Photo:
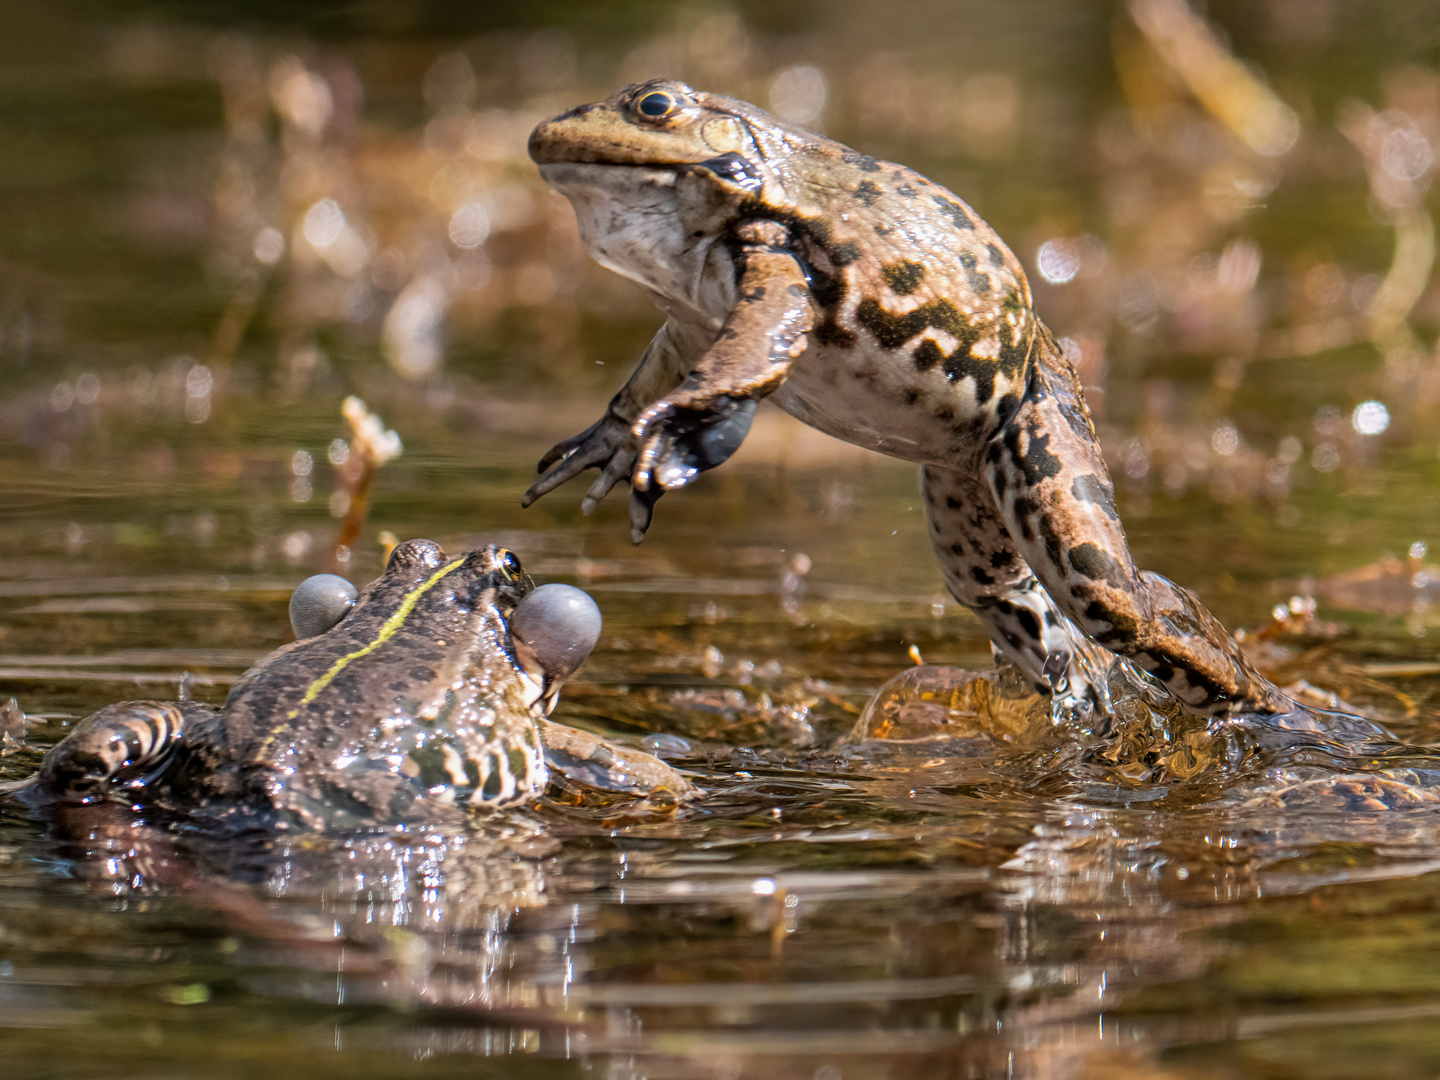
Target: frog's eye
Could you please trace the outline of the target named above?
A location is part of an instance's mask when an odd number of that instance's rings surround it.
[[[521,562],[515,554],[507,549],[502,549],[498,554],[497,561],[502,574],[512,581],[519,580],[523,572]]]
[[[641,98],[636,107],[638,112],[647,118],[658,119],[666,117],[677,111],[679,107],[679,103],[673,94],[662,91],[654,91]]]
[[[346,579],[332,574],[319,574],[306,579],[294,590],[289,605],[289,615],[292,627],[297,639],[306,639],[325,632],[335,626],[354,606],[357,595],[357,588]]]

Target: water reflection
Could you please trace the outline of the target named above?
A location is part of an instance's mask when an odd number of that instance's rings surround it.
[[[171,1012],[216,999],[307,1001],[338,1019],[377,1004],[404,1008],[399,1044],[428,1053],[531,1053],[583,1062],[606,1075],[807,1075],[830,1065],[849,1075],[1071,1075],[1120,1055],[1137,1065],[1173,1048],[1281,1032],[1308,1023],[1293,1001],[1346,993],[1291,981],[1282,966],[1243,1014],[1195,1008],[1163,988],[1205,984],[1284,943],[1254,937],[1255,904],[1366,881],[1384,911],[1385,883],[1440,869],[1434,814],[1293,815],[1093,809],[1017,800],[996,803],[902,791],[914,773],[880,769],[821,788],[794,781],[778,800],[722,777],[711,778],[731,807],[720,819],[597,832],[553,812],[458,833],[378,834],[334,841],[221,843],[139,825],[120,807],[86,808],[59,825],[55,838],[31,849],[77,871],[87,901],[42,862],[7,863],[6,890],[93,912],[74,923],[16,911],[3,982],[13,1013],[71,1026],[84,1014],[53,1011],[51,986],[71,985],[84,1001],[131,964],[137,926],[158,911],[200,954],[180,964],[176,942],[151,945]],[[1413,993],[1388,1004],[1373,998],[1364,1024],[1415,1014]]]

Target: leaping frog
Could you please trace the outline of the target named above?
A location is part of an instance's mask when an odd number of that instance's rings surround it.
[[[1084,703],[1098,694],[1086,675],[1098,644],[1147,670],[1193,713],[1284,712],[1289,701],[1248,663],[1224,627],[1191,593],[1133,563],[1091,418],[1072,366],[1036,313],[1023,267],[994,231],[955,194],[904,166],[885,162],[782,121],[744,102],[656,79],[542,122],[528,145],[544,179],[573,202],[584,244],[600,263],[645,287],[667,316],[631,377],[594,426],[548,451],[526,505],[590,467],[601,469],[583,502],[587,512],[622,480],[630,481],[633,540],[644,537],[657,498],[734,454],[762,397],[827,434],[918,464],[932,543],[952,595],[980,618],[995,645],[1042,689]]]

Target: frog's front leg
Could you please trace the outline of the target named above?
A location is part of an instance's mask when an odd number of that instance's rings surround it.
[[[638,451],[632,427],[644,409],[678,384],[702,348],[689,344],[683,331],[667,321],[654,336],[635,371],[610,402],[602,418],[585,431],[554,446],[541,458],[538,468],[543,475],[526,491],[521,504],[527,506],[590,467],[599,467],[602,472],[587,491],[581,510],[588,515],[619,481],[630,478]],[[642,533],[649,522],[653,504],[662,492],[632,493],[631,517]]]
[[[744,439],[756,402],[783,383],[795,359],[804,351],[813,322],[812,301],[804,271],[794,255],[783,249],[786,231],[774,222],[752,222],[741,228],[740,271],[736,304],[710,348],[701,356],[679,387],[648,408],[634,425],[639,451],[631,482],[637,492],[674,489],[689,483],[697,474],[728,459]]]
[[[1289,705],[1278,689],[1253,669],[1224,627],[1196,598],[1161,576],[1135,569],[1114,504],[1108,473],[1072,369],[1053,346],[1043,352],[1019,410],[984,451],[985,474],[1014,543],[1055,603],[1092,639],[1152,674],[1190,711],[1204,715],[1223,715],[1233,711],[1284,712]]]
[[[74,730],[43,757],[38,776],[39,785],[49,796],[69,800],[87,801],[103,796],[115,788],[142,786],[167,766],[185,732],[186,720],[179,704],[154,701],[130,701],[106,706],[81,721]]]

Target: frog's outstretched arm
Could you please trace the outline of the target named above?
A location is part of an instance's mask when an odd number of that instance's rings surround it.
[[[1009,535],[1056,605],[1090,638],[1154,675],[1193,713],[1221,715],[1236,709],[1266,713],[1286,711],[1289,704],[1279,690],[1253,669],[1224,627],[1194,596],[1159,575],[1137,570],[1129,553],[1106,468],[1072,368],[1046,334],[1030,385],[1017,413],[989,443],[984,453],[984,472]]]
[[[639,366],[594,426],[551,449],[539,463],[544,475],[525,493],[524,506],[590,467],[602,468],[581,506],[587,514],[622,478],[630,477],[632,538],[638,543],[649,526],[653,505],[665,491],[683,486],[701,472],[720,464],[735,452],[748,431],[757,401],[783,383],[795,358],[804,351],[813,316],[806,275],[793,255],[781,249],[786,231],[776,223],[756,222],[742,228],[737,304],[712,344],[697,357],[677,342],[684,332],[670,322],[657,333]]]
[[[598,467],[602,472],[587,491],[581,510],[588,515],[618,482],[630,478],[637,456],[637,446],[632,429],[642,410],[678,385],[694,359],[679,345],[677,328],[668,321],[655,335],[627,382],[613,397],[601,419],[585,431],[555,445],[541,459],[537,468],[543,475],[523,494],[522,505],[526,507],[590,467]],[[631,523],[642,535],[649,523],[654,503],[662,492],[632,493]]]
[[[143,785],[170,763],[185,731],[185,716],[179,704],[154,701],[131,701],[108,705],[80,722],[72,732],[45,755],[38,774],[41,786],[61,799],[84,801],[102,797],[114,788]]]
[[[795,359],[804,351],[814,319],[812,301],[804,271],[795,257],[780,246],[786,238],[784,228],[773,222],[752,222],[741,228],[741,267],[736,305],[710,348],[701,356],[679,387],[645,410],[633,428],[640,448],[631,483],[638,492],[682,487],[703,470],[714,467],[733,454],[747,432],[754,403],[777,388],[788,375]]]

